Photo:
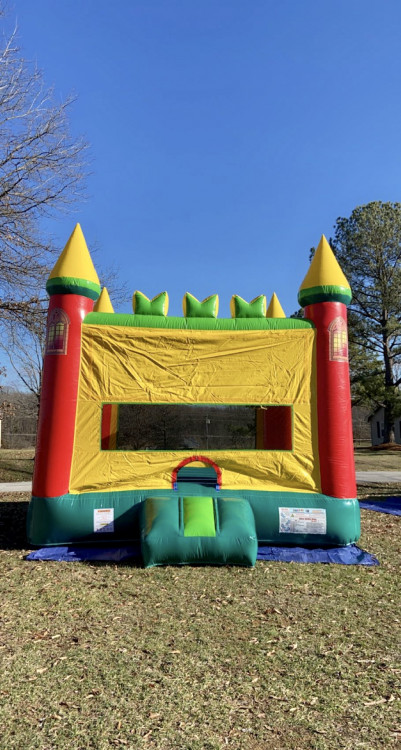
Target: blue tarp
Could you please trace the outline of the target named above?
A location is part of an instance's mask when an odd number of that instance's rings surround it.
[[[259,546],[257,559],[261,560],[305,563],[331,563],[347,565],[359,565],[372,566],[379,565],[377,558],[355,545],[350,545],[345,547],[329,548],[313,548],[266,546]]]
[[[32,552],[25,558],[28,560],[38,560],[64,562],[81,562],[86,561],[93,562],[97,561],[106,562],[122,562],[126,560],[135,559],[139,562],[141,561],[141,549],[139,543],[138,545],[116,546],[90,546],[86,547],[76,545],[48,547],[39,549]]]
[[[383,500],[373,501],[359,501],[360,508],[379,512],[399,516],[401,516],[401,497],[390,497]]]
[[[298,547],[283,547],[259,545],[257,560],[310,563],[332,563],[348,565],[364,565],[371,566],[380,564],[376,558],[353,544],[345,547],[322,549],[310,549]],[[112,546],[66,546],[42,548],[30,553],[26,560],[58,561],[56,562],[85,561],[121,562],[130,560],[142,564],[140,544],[120,547]]]

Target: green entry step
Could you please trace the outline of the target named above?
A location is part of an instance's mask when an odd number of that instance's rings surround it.
[[[198,497],[173,497],[147,497],[143,505],[141,519],[141,543],[143,560],[146,568],[161,565],[201,564],[255,566],[257,553],[257,540],[254,516],[249,502],[243,498],[220,498],[204,496]]]
[[[182,501],[183,511],[183,524],[185,537],[216,537],[216,532],[215,511],[213,498],[209,497],[184,497]]]

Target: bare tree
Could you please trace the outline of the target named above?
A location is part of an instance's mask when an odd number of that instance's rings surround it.
[[[84,156],[87,146],[83,140],[73,138],[69,132],[68,115],[72,99],[59,103],[55,100],[53,90],[45,90],[42,73],[23,59],[14,33],[0,47],[0,321],[9,320],[24,321],[27,309],[40,298],[49,266],[52,262],[53,248],[42,232],[41,220],[65,208],[82,195],[85,172]],[[4,8],[0,3],[0,18],[4,17]]]
[[[69,131],[69,113],[73,98],[60,103],[56,100],[53,90],[45,88],[42,73],[24,60],[18,45],[15,31],[0,44],[0,324],[1,328],[0,347],[6,352],[12,368],[24,387],[39,400],[47,302],[44,291],[46,278],[60,248],[55,248],[43,232],[43,219],[56,215],[84,197],[85,162],[87,145],[83,140],[72,137]],[[121,301],[127,298],[126,286],[118,280],[116,269],[110,268],[104,272],[108,285]],[[5,19],[4,3],[0,0],[0,22]]]
[[[1,395],[2,401],[0,405],[1,435],[1,447],[10,448],[21,448],[34,446],[37,426],[37,406],[35,397],[31,394],[26,392],[22,392],[9,387],[5,386]]]
[[[46,319],[47,310],[44,304],[38,302],[26,307],[24,316],[19,319],[12,318],[3,320],[2,335],[0,342],[0,347],[5,353],[12,370],[17,377],[20,387],[22,383],[23,390],[29,392],[34,398],[38,412],[39,406],[42,374],[43,354],[45,341]]]
[[[52,89],[45,89],[42,73],[24,60],[18,45],[16,30],[8,36],[0,37],[0,306],[1,346],[6,351],[12,367],[27,389],[38,396],[40,390],[41,350],[44,334],[45,309],[47,302],[44,292],[45,280],[54,261],[55,249],[42,230],[43,219],[55,215],[83,196],[86,143],[70,136],[68,117],[73,98],[58,103]],[[6,23],[4,3],[0,0],[0,22]]]

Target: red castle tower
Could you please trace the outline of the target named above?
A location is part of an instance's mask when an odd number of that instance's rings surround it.
[[[77,224],[64,250],[50,274],[46,287],[50,298],[47,325],[47,331],[42,382],[42,388],[33,487],[33,495],[37,497],[55,497],[68,493],[73,447],[80,362],[81,336],[81,323],[86,314],[92,311],[94,303],[100,292],[100,285],[80,225]]]
[[[347,314],[346,305],[350,303],[352,296],[350,287],[325,237],[322,236],[308,272],[300,288],[298,297],[300,305],[305,308],[304,315],[315,324],[317,334],[316,345],[318,432],[319,455],[322,492],[326,495],[338,498],[356,498],[356,485],[353,452],[353,444],[347,332]]]

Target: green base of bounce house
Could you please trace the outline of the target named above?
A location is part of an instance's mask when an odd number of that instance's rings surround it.
[[[156,490],[69,494],[53,498],[32,497],[28,513],[28,539],[33,546],[54,546],[58,545],[142,541],[142,552],[146,566],[170,563],[254,564],[257,544],[319,546],[344,546],[356,542],[360,535],[360,514],[357,499],[338,499],[319,494],[280,492],[218,490],[214,488],[188,483],[175,490]]]

